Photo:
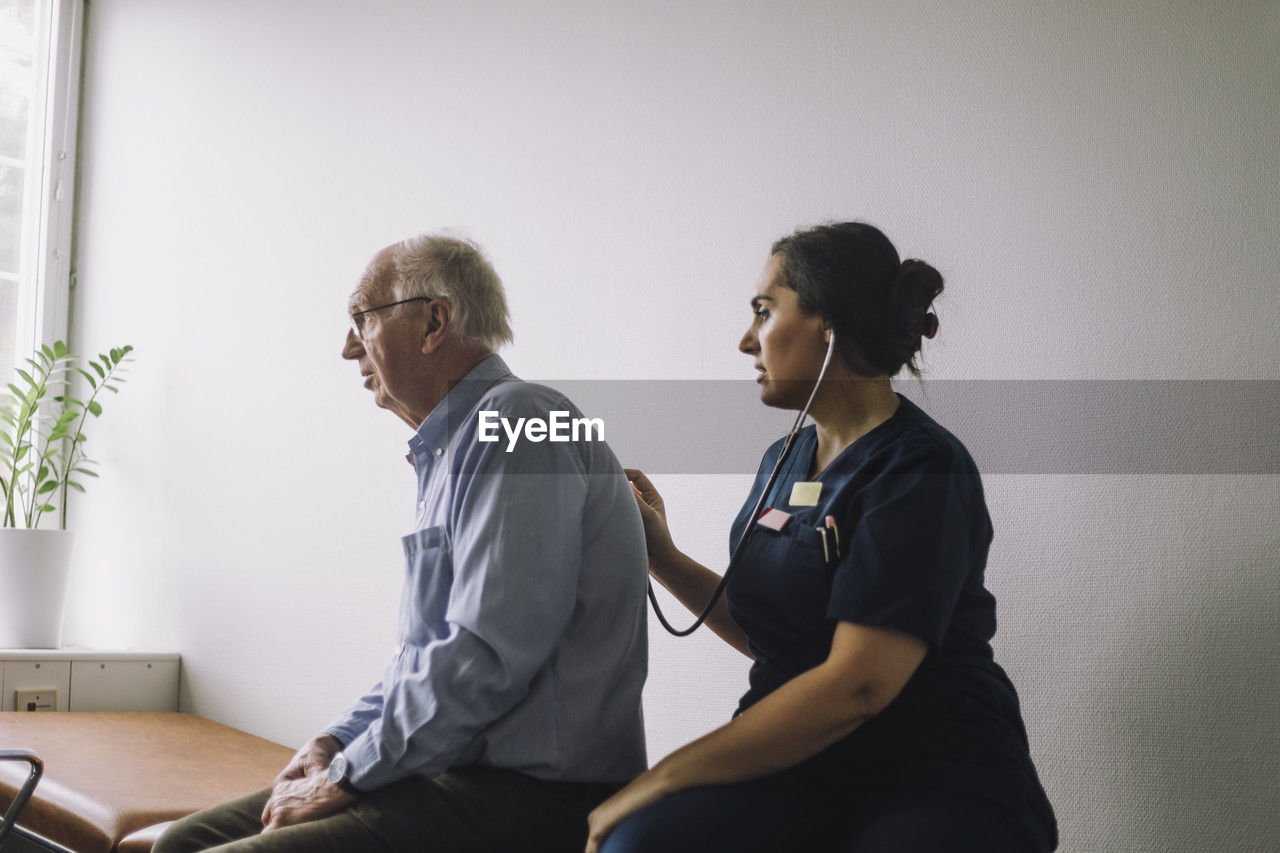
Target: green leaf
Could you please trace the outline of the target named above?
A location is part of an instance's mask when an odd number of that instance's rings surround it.
[[[97,374],[98,374],[99,378],[105,377],[105,372],[102,367],[99,366],[97,362],[93,361],[88,362]]]
[[[102,409],[101,405],[96,402],[91,400],[87,406],[90,412],[96,417],[100,416]]]
[[[60,340],[54,342],[53,347],[54,355],[58,358],[65,358],[68,354],[68,350],[64,342]]]
[[[37,474],[37,481],[43,481],[48,475],[49,471],[48,466],[42,465],[39,470]]]
[[[51,349],[48,345],[43,345],[40,349],[40,354],[46,357],[51,362],[55,360],[56,356],[55,351]]]
[[[119,394],[118,388],[112,385],[104,384],[105,388],[113,393]]]
[[[104,354],[100,354],[99,359],[102,363],[105,368],[110,369],[112,365],[108,355]]]
[[[73,481],[68,480],[67,484],[68,486],[82,493],[85,493],[85,489],[80,483]]]
[[[73,469],[74,472],[82,474],[86,476],[94,478],[98,478],[99,474],[91,470],[79,467]]]
[[[47,480],[37,489],[37,494],[46,494],[58,488],[58,482],[54,480]]]
[[[7,432],[0,432],[0,440],[2,440],[11,447],[13,446],[13,439],[9,436]]]
[[[76,368],[74,369],[87,380],[92,388],[96,389],[97,386],[94,377],[82,368]]]
[[[31,444],[23,443],[18,448],[15,457],[15,461],[21,461],[27,454],[31,448]]]
[[[15,372],[25,380],[29,384],[27,385],[35,386],[39,384],[28,372],[20,368],[15,368]]]
[[[55,507],[51,504],[46,504],[37,508],[41,512],[51,512],[55,511]]]
[[[114,348],[109,351],[111,360],[113,364],[118,364],[122,356],[121,350]]]

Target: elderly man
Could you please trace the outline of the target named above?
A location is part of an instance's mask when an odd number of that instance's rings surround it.
[[[379,683],[301,749],[269,789],[189,817],[175,825],[156,846],[157,853],[210,849],[222,851],[484,850],[503,851],[582,850],[588,811],[646,766],[640,701],[647,657],[644,603],[647,563],[640,515],[618,461],[596,432],[561,430],[563,440],[515,425],[581,418],[575,406],[555,390],[517,380],[494,350],[511,339],[501,281],[475,245],[427,234],[391,246],[376,254],[350,299],[351,325],[341,355],[356,363],[377,404],[395,413],[416,431],[408,443],[419,484],[416,529],[402,539],[408,563],[399,618],[398,646]]]

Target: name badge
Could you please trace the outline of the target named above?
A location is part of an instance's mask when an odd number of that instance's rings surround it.
[[[790,506],[814,506],[818,504],[822,489],[822,482],[796,482],[793,486],[789,502]]]
[[[770,508],[761,515],[757,522],[759,525],[777,532],[781,532],[786,525],[791,519],[790,514],[775,508]]]

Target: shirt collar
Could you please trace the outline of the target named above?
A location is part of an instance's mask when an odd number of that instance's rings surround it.
[[[472,409],[483,394],[500,381],[515,377],[500,355],[494,354],[481,360],[453,387],[424,420],[408,443],[411,456],[426,454],[445,447],[459,419]]]

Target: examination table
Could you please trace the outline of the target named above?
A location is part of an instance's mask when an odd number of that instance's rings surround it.
[[[43,761],[43,776],[16,821],[20,827],[78,853],[145,853],[166,824],[190,813],[270,785],[294,753],[290,749],[227,726],[187,714],[156,712],[0,712],[0,750],[29,749]],[[34,771],[26,761],[0,760],[0,815],[5,812]],[[59,848],[32,846],[28,839],[12,835],[0,843],[0,853]]]

